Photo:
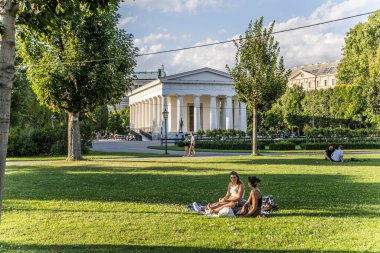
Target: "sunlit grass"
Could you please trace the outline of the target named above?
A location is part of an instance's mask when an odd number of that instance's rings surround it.
[[[339,164],[326,162],[315,156],[295,155],[270,157],[262,156],[253,158],[248,156],[219,158],[174,158],[121,161],[88,161],[76,162],[56,161],[52,164],[7,167],[3,220],[0,226],[0,252],[196,252],[252,252],[380,252],[380,155],[355,155],[355,157],[369,159],[364,162]],[[214,201],[225,193],[228,180],[228,173],[232,170],[239,171],[245,184],[247,175],[256,175],[262,179],[261,191],[265,194],[272,194],[280,209],[268,219],[209,218],[188,212],[186,206],[193,201],[207,202]]]

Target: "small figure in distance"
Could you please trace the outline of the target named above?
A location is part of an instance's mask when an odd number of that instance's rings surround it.
[[[185,152],[183,156],[185,157],[190,155],[190,139],[187,133],[185,136],[184,142]]]
[[[344,156],[343,146],[341,145],[339,145],[338,149],[333,152],[331,156],[331,161],[334,162],[344,162],[343,156]]]
[[[177,133],[175,136],[175,145],[177,145],[179,140],[179,137]]]
[[[191,135],[190,144],[189,151],[189,155],[191,156],[195,156],[195,143],[196,145],[194,133],[192,131]]]
[[[327,150],[326,148],[324,159],[330,161],[331,161],[331,156],[332,154],[335,150],[332,144],[329,144]]]

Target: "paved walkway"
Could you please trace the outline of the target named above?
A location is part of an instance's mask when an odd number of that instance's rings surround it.
[[[160,146],[162,142],[158,141],[131,141],[109,140],[101,140],[98,142],[93,142],[93,146],[92,150],[96,151],[109,152],[121,152],[142,153],[146,153],[163,154],[165,150],[150,149],[146,147],[151,146]],[[197,157],[201,157],[208,156],[206,157],[215,156],[233,156],[246,155],[249,153],[232,153],[210,152],[196,152]],[[168,154],[183,155],[185,151],[178,151],[168,150]]]

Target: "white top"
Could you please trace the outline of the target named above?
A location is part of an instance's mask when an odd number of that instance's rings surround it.
[[[343,150],[338,149],[336,150],[332,153],[331,158],[332,160],[337,161],[339,162],[341,159],[341,158],[344,154]]]
[[[238,197],[238,193],[239,187],[240,185],[233,186],[231,183],[230,188],[230,197]],[[244,193],[243,192],[242,198],[244,197]]]

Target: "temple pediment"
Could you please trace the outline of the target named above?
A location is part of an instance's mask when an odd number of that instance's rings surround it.
[[[203,68],[195,70],[181,73],[165,77],[166,78],[161,78],[161,81],[165,83],[166,82],[211,82],[209,83],[218,82],[232,82],[232,78],[231,77],[228,73],[210,68]]]

